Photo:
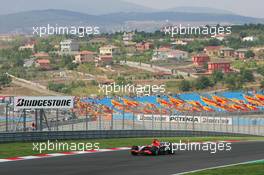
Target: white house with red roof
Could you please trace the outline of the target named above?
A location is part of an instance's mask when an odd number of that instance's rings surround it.
[[[156,61],[170,59],[176,59],[180,60],[188,58],[188,52],[183,51],[179,50],[175,50],[170,48],[164,47],[162,47],[158,49],[155,49],[152,57],[152,61]]]
[[[96,53],[91,51],[86,50],[84,51],[79,52],[76,56],[75,54],[75,59],[72,61],[75,63],[81,63],[79,64],[93,62],[95,61]]]
[[[220,51],[222,47],[223,46],[208,46],[204,48],[204,52],[209,56],[212,57],[216,57],[220,55]]]
[[[36,67],[41,68],[39,69],[47,70],[51,69],[50,62],[50,60],[48,59],[37,59],[35,62]]]
[[[111,65],[113,62],[113,56],[109,55],[100,55],[96,60],[96,66],[102,66]]]

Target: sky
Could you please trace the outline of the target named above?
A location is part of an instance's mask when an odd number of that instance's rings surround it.
[[[264,0],[123,0],[125,1],[134,3],[138,4],[157,9],[164,9],[182,6],[197,6],[218,8],[221,9],[228,10],[240,15],[264,18]]]

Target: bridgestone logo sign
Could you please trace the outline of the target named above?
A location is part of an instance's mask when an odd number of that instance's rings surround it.
[[[74,102],[74,97],[70,96],[46,96],[40,97],[42,96],[36,97],[32,97],[20,96],[14,98],[14,108],[18,110],[19,109],[66,109],[73,108]]]

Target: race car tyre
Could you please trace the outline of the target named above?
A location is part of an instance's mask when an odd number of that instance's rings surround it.
[[[131,151],[131,154],[135,156],[139,154],[137,153],[132,151],[133,150],[138,151],[139,149],[139,147],[137,146],[132,146]]]
[[[139,150],[139,147],[137,146],[132,146],[131,150]]]
[[[137,153],[133,152],[131,152],[131,155],[135,156],[139,155]]]
[[[159,148],[155,147],[157,146],[152,146],[150,149],[150,150],[152,153],[152,155],[158,155],[159,153]]]

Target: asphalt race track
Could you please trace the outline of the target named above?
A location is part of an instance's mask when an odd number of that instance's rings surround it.
[[[104,152],[100,153],[76,155],[59,157],[11,162],[0,163],[0,174],[3,175],[74,175],[105,175],[103,174],[112,175],[162,175],[179,173],[194,170],[242,162],[254,160],[264,159],[264,142],[245,142],[241,143],[232,143],[232,151],[228,152],[223,152],[215,154],[211,154],[207,152],[179,152],[174,155],[156,156],[131,156],[128,151]]]

